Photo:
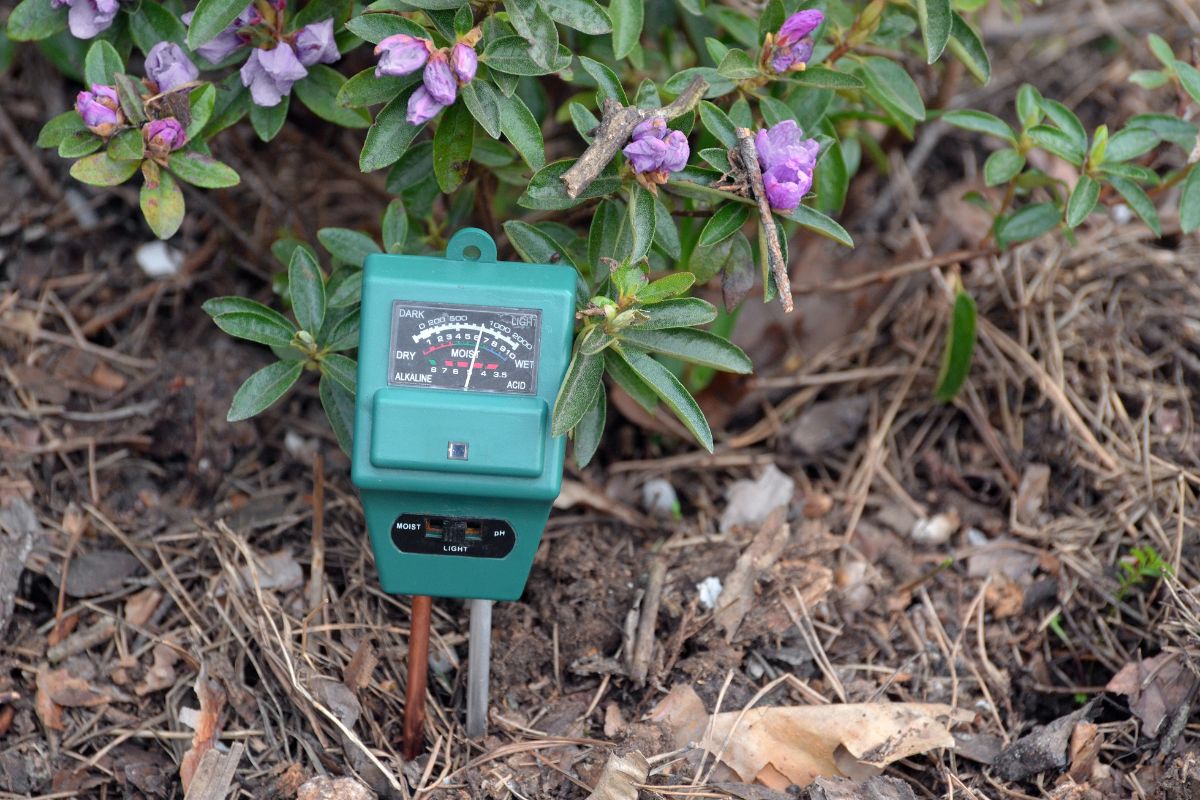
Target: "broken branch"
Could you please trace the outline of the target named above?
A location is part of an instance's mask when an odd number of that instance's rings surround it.
[[[702,77],[696,77],[676,99],[667,105],[659,108],[641,108],[634,106],[622,106],[610,98],[605,100],[602,107],[602,119],[595,131],[592,142],[580,157],[561,177],[569,197],[575,198],[600,175],[628,139],[638,124],[649,119],[661,117],[670,120],[680,116],[695,107],[710,86]]]
[[[776,282],[779,297],[785,312],[790,312],[794,309],[789,276],[771,209],[766,193],[758,160],[758,156],[752,133],[748,128],[736,127],[737,146],[736,151],[742,170],[746,176],[751,196],[757,205],[760,218],[760,224],[766,244],[768,261]]]

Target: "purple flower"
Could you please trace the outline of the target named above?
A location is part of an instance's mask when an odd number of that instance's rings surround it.
[[[332,63],[337,61],[340,56],[334,36],[332,19],[328,19],[305,26],[297,33],[294,44],[299,60],[306,67],[319,63]]]
[[[183,146],[186,141],[186,134],[182,125],[174,118],[153,120],[143,127],[143,133],[147,148],[152,155],[162,156]]]
[[[798,12],[790,16],[779,29],[774,41],[770,59],[772,69],[778,73],[804,69],[813,52],[814,45],[811,35],[824,21],[824,15],[820,10],[811,9]]]
[[[163,41],[153,46],[145,58],[145,69],[147,77],[157,85],[159,92],[167,92],[179,86],[196,80],[199,76],[199,71],[180,47],[173,42]]]
[[[684,168],[690,155],[690,149],[686,135],[681,132],[669,128],[664,118],[652,118],[639,123],[634,129],[631,135],[631,142],[623,148],[623,152],[630,161],[635,171],[640,174],[647,175],[656,183],[664,183],[669,173],[678,171]]]
[[[472,81],[476,75],[478,59],[475,49],[464,42],[457,42],[451,50],[449,59],[451,68],[460,83],[464,85]]]
[[[772,207],[781,210],[792,210],[798,206],[811,187],[819,146],[815,139],[806,138],[794,120],[785,120],[770,128],[759,130],[754,138],[768,200]]]
[[[293,83],[307,76],[307,70],[299,60],[291,47],[282,43],[270,50],[255,49],[240,70],[243,85],[249,87],[253,101],[258,106],[271,107],[279,104],[283,96],[289,94]]]
[[[113,87],[93,83],[91,91],[82,91],[77,95],[76,108],[87,128],[98,135],[108,137],[123,121],[123,116],[120,110],[118,94]]]
[[[389,76],[397,77],[409,74],[421,68],[428,61],[430,54],[430,45],[429,40],[404,34],[396,34],[382,39],[373,51],[380,58],[375,73],[376,77]]]
[[[457,94],[457,85],[455,77],[450,67],[447,56],[444,51],[439,50],[431,54],[423,72],[423,85],[433,100],[443,105],[450,105],[455,101]]]
[[[246,44],[238,31],[242,28],[254,23],[259,17],[252,4],[246,7],[234,20],[228,27],[212,39],[196,48],[195,52],[211,64],[217,64],[225,60],[236,50]],[[180,16],[185,25],[190,25],[194,12],[190,11]]]
[[[430,94],[424,85],[420,85],[410,97],[407,108],[407,121],[413,125],[423,124],[433,118],[446,106],[437,102]]]
[[[68,23],[71,34],[80,39],[91,39],[110,27],[118,11],[118,0],[51,0],[51,7],[58,8],[69,6]]]

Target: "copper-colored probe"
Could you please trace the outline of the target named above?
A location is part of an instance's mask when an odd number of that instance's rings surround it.
[[[425,705],[429,656],[432,599],[428,596],[413,596],[412,601],[412,611],[407,662],[407,679],[402,748],[404,759],[411,760],[417,758],[424,750]]]

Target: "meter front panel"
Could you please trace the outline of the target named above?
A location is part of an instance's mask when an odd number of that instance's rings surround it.
[[[541,313],[539,309],[452,305],[397,300],[392,305],[388,385],[518,395],[534,395],[537,390]]]

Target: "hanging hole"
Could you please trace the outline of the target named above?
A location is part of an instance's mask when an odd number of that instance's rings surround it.
[[[476,261],[483,255],[479,247],[475,245],[467,245],[463,251],[463,256],[465,260]]]

